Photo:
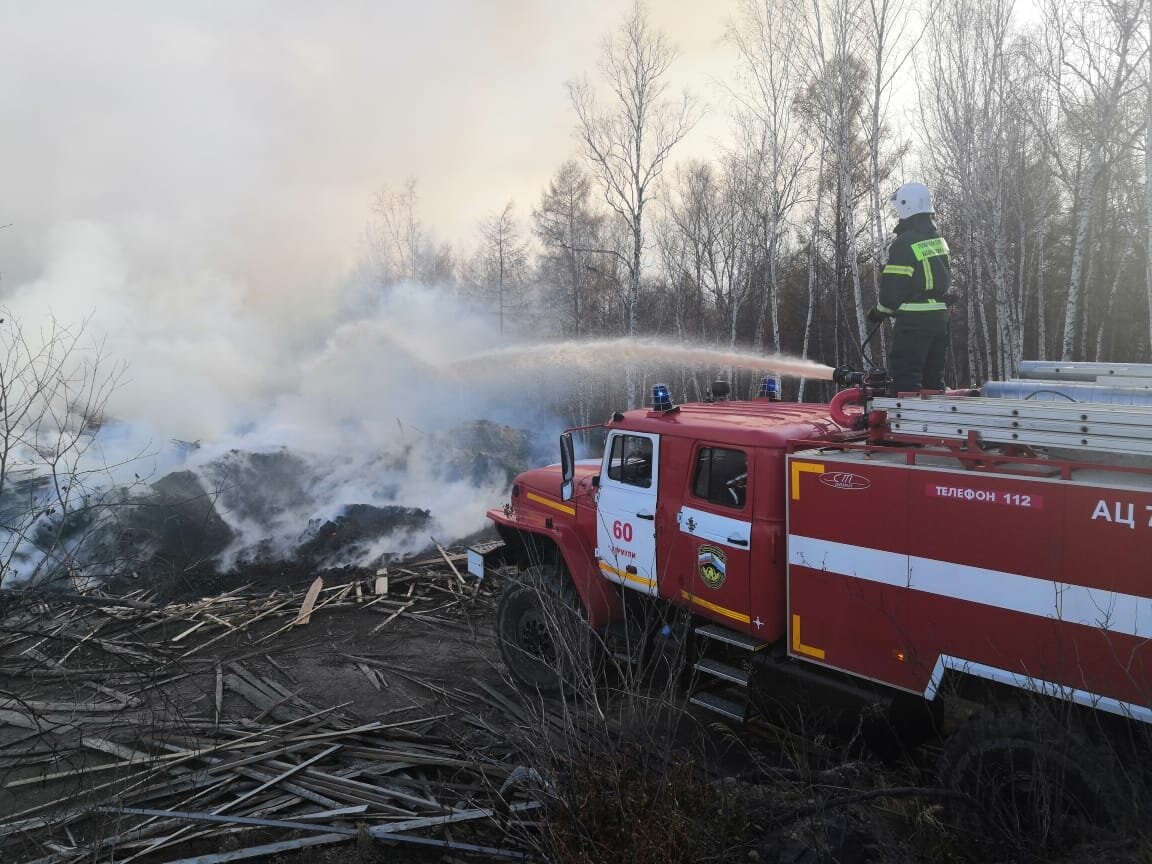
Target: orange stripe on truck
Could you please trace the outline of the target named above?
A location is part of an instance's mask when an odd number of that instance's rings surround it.
[[[576,511],[574,507],[550,499],[532,492],[526,494],[527,499],[551,508],[568,515],[575,515]]]
[[[682,597],[695,605],[717,613],[734,620],[745,624],[750,623],[750,616],[746,614],[720,606],[682,589],[681,591]]]

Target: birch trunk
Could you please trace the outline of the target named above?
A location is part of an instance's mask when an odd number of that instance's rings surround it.
[[[1081,186],[1079,198],[1080,212],[1076,223],[1065,312],[1061,351],[1061,361],[1070,361],[1074,359],[1077,328],[1080,315],[1080,301],[1081,283],[1083,278],[1091,218],[1092,185],[1095,181],[1099,156],[1093,152],[1089,169]]]
[[[1145,151],[1144,167],[1146,223],[1145,242],[1146,265],[1145,269],[1146,287],[1146,294],[1148,305],[1148,347],[1152,350],[1152,49],[1147,52],[1148,62],[1148,77],[1145,83],[1147,91],[1146,110],[1147,118],[1145,132]],[[1152,13],[1147,20],[1149,45],[1152,45]]]
[[[817,189],[809,246],[808,277],[808,299],[801,357],[806,360],[809,356],[810,342],[814,317],[816,291],[817,245],[820,229],[820,219],[822,207],[826,149],[826,143],[822,136],[818,157],[816,191]],[[801,377],[798,390],[798,401],[804,401],[806,379]]]
[[[1037,279],[1036,295],[1037,299],[1037,331],[1038,335],[1037,352],[1039,361],[1048,359],[1047,328],[1046,318],[1047,313],[1045,272],[1046,268],[1046,237],[1047,217],[1042,210],[1037,230],[1037,261],[1036,265]]]
[[[848,161],[848,143],[843,136],[838,142],[840,181],[840,205],[845,228],[845,248],[844,253],[847,257],[851,276],[858,343],[862,345],[867,335],[866,323],[864,317],[864,307],[858,257],[856,253],[855,236],[856,230],[852,202],[854,186]]]
[[[976,308],[979,303],[979,295],[977,281],[979,277],[978,266],[975,256],[969,256],[967,267],[968,285],[967,321],[968,347],[967,353],[969,378],[972,384],[980,380],[979,371],[977,365],[977,357],[978,329],[976,317]],[[969,231],[969,242],[970,248],[974,248],[974,235]]]
[[[1124,244],[1120,250],[1119,259],[1114,277],[1111,283],[1105,312],[1102,318],[1096,334],[1094,360],[1099,362],[1104,352],[1104,338],[1106,325],[1111,319],[1115,300],[1121,280],[1126,268],[1131,248],[1128,244]]]

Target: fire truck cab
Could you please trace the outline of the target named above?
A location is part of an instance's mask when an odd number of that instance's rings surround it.
[[[735,719],[744,719],[748,703],[731,697],[731,689],[750,687],[756,657],[770,655],[803,668],[933,700],[947,675],[982,679],[1152,724],[1152,584],[1146,559],[1152,550],[1152,408],[1144,405],[941,394],[908,398],[881,397],[858,375],[856,415],[831,405],[785,403],[766,398],[673,405],[665,387],[655,387],[652,409],[617,413],[607,424],[603,458],[575,462],[570,432],[562,437],[562,463],[519,475],[508,503],[488,514],[523,578],[510,580],[499,613],[501,648],[509,668],[522,682],[548,690],[563,674],[536,596],[568,602],[591,630],[605,632],[654,609],[691,618],[697,671],[728,689],[697,691],[691,701]],[[1140,368],[1135,377],[1152,385],[1152,368]],[[1089,364],[1064,364],[1082,376]]]

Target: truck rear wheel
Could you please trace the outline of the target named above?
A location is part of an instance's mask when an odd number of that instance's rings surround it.
[[[527,569],[506,584],[497,609],[496,628],[501,655],[512,676],[520,683],[546,693],[575,688],[591,682],[594,636],[587,623],[579,595],[562,566],[538,565]]]
[[[1067,730],[1039,720],[1020,717],[978,718],[954,734],[945,744],[941,774],[946,786],[965,792],[979,803],[987,819],[1003,836],[1039,848],[1060,844],[1075,821],[1091,823],[1106,819],[1114,810],[1116,788],[1108,771],[1109,759]]]

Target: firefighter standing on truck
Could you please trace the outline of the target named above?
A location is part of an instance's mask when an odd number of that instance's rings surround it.
[[[945,357],[948,338],[948,311],[945,299],[950,285],[950,258],[948,244],[940,235],[933,221],[934,210],[928,188],[921,183],[909,182],[899,187],[891,198],[891,204],[899,220],[883,272],[878,303],[867,315],[869,322],[879,323],[889,316],[895,317],[892,346],[889,357],[890,395],[921,390],[943,390]]]

